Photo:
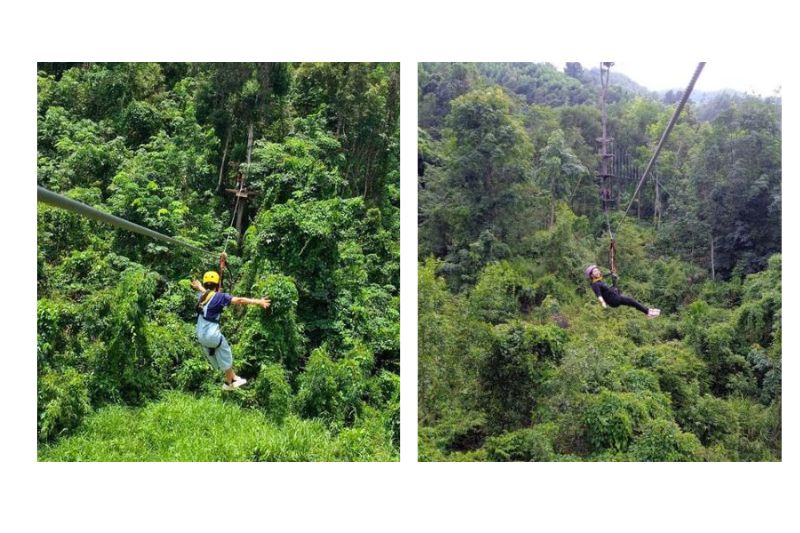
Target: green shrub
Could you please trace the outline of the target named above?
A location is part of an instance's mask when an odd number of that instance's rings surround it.
[[[194,328],[192,324],[181,321],[173,315],[160,315],[157,321],[147,321],[144,330],[147,345],[153,368],[162,386],[168,384],[175,384],[174,378],[177,370],[182,364],[190,359],[201,360],[207,365],[202,349],[194,339]]]
[[[384,426],[389,435],[391,435],[391,440],[395,448],[399,450],[400,444],[400,425],[401,421],[400,414],[400,407],[399,394],[396,400],[392,401],[385,409],[385,421]]]
[[[538,426],[528,429],[522,429],[488,438],[484,447],[489,461],[549,461],[553,459],[554,453],[550,434],[555,427],[550,426],[546,427]]]
[[[147,142],[152,135],[161,127],[160,119],[158,110],[149,103],[141,101],[132,101],[124,110],[122,114],[121,128],[125,133],[129,144],[133,146]]]
[[[663,419],[658,419],[647,424],[643,427],[641,435],[637,437],[630,449],[630,454],[633,459],[639,461],[699,461],[703,456],[703,448],[695,435],[682,432],[674,422]]]
[[[60,369],[64,366],[69,364],[69,353],[75,350],[74,346],[81,321],[77,306],[68,301],[41,298],[37,302],[37,365],[40,373],[50,369]]]
[[[445,417],[439,420],[435,426],[421,427],[420,432],[420,453],[424,452],[432,457],[451,452],[473,450],[480,448],[483,444],[487,435],[487,423],[485,415],[479,412],[469,411],[465,412],[451,412]],[[439,452],[433,453],[434,447]]]
[[[400,394],[400,379],[399,375],[382,369],[377,375],[372,378],[375,388],[374,400],[377,404],[381,404],[399,400]]]
[[[99,340],[98,349],[93,350],[90,362],[93,376],[90,387],[93,404],[122,401],[133,404],[139,404],[148,398],[153,398],[163,387],[149,346],[145,328],[147,310],[152,303],[155,286],[155,276],[140,270],[130,270],[123,273],[119,283],[113,290],[97,293],[81,310],[84,315],[92,318],[92,322],[86,324],[86,329],[90,338]]]
[[[200,392],[218,380],[219,374],[211,366],[199,352],[196,357],[187,359],[177,368],[172,379],[178,389],[188,392]],[[198,352],[202,349],[198,348]]]
[[[588,434],[588,439],[594,450],[599,451],[606,449],[611,449],[617,451],[625,451],[633,438],[635,421],[644,417],[644,413],[640,406],[626,401],[624,396],[604,390],[600,395],[592,398],[584,416],[584,421]]]
[[[646,391],[655,392],[660,392],[659,383],[657,376],[648,370],[632,368],[623,369],[620,379],[620,387],[622,391],[631,392],[642,392]]]
[[[654,418],[669,416],[668,400],[661,395],[657,395],[650,393],[628,393],[603,390],[597,395],[586,397],[587,405],[583,415],[588,441],[594,451],[611,450],[621,452],[626,452],[635,435],[641,428],[643,424]]]
[[[337,436],[333,444],[332,452],[335,460],[348,461],[396,461],[398,457],[397,447],[394,446],[392,437],[380,415],[372,409],[369,414],[361,419],[355,427],[343,429]]]
[[[44,441],[53,439],[77,427],[83,419],[91,410],[87,385],[83,375],[72,369],[66,369],[63,373],[49,372],[39,377],[38,392],[38,423],[37,427],[39,440]]]
[[[298,377],[299,387],[297,398],[298,413],[306,417],[320,417],[331,423],[342,423],[350,425],[358,418],[364,408],[364,398],[368,396],[369,384],[363,368],[355,358],[345,358],[335,362],[331,360],[324,348],[318,348],[312,352],[304,372]]]
[[[339,392],[337,386],[337,378],[336,365],[324,350],[320,348],[313,351],[306,364],[304,372],[300,376],[297,403],[299,413],[306,417],[319,417],[332,420],[337,418],[339,405]]]
[[[256,400],[257,404],[266,414],[269,419],[279,424],[289,415],[292,398],[292,391],[286,379],[284,368],[280,364],[272,363],[261,366],[258,377],[254,385]]]
[[[736,460],[747,461],[770,461],[779,460],[781,453],[781,436],[782,432],[781,413],[781,402],[777,401],[766,407],[759,403],[743,397],[729,399],[727,403],[735,415],[738,423],[734,426],[738,431],[734,434],[729,436],[726,442],[726,447],[736,452]]]
[[[705,374],[705,365],[693,352],[676,341],[657,345],[642,347],[637,352],[635,358],[638,365],[651,369],[657,376],[660,390],[670,395],[672,407],[679,417],[690,409],[698,400],[700,393],[700,380]]]
[[[480,273],[477,283],[469,296],[469,302],[470,310],[480,319],[491,324],[497,324],[508,321],[516,316],[520,309],[519,299],[525,292],[526,288],[531,282],[515,270],[510,263],[503,261],[488,264]]]
[[[661,258],[653,262],[653,288],[650,297],[664,313],[672,313],[693,299],[698,291],[697,283],[701,280],[704,274],[698,267],[675,259],[665,259]]]
[[[708,445],[727,442],[739,432],[739,424],[736,412],[730,403],[722,399],[707,394],[700,398],[690,418],[688,428],[697,436],[704,445]]]
[[[239,341],[236,346],[235,356],[238,360],[239,369],[246,375],[254,375],[262,364],[270,362],[279,363],[292,372],[298,370],[302,348],[302,341],[297,321],[296,310],[298,302],[298,293],[293,278],[279,274],[268,274],[250,287],[247,294],[253,297],[267,297],[271,299],[271,305],[266,311],[259,306],[248,306],[244,317],[240,320]]]
[[[536,401],[537,390],[552,374],[556,363],[561,359],[568,334],[554,325],[534,326],[516,321],[506,325],[495,326],[493,334],[491,351],[481,363],[478,378],[480,383],[489,425],[492,431],[505,430],[528,425]]]

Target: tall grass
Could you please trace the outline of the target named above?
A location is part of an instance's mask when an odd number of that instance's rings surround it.
[[[171,391],[160,400],[140,408],[127,408],[115,405],[104,408],[87,418],[74,435],[62,439],[52,445],[40,445],[39,460],[44,461],[395,461],[399,458],[391,445],[391,438],[378,419],[366,418],[354,427],[334,434],[320,423],[289,416],[281,426],[271,422],[259,411],[249,410],[213,397],[198,397]]]

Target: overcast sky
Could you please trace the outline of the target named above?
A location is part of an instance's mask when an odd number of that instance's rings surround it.
[[[772,96],[782,84],[779,66],[762,61],[756,62],[734,62],[727,60],[723,61],[708,61],[695,87],[699,91],[712,91],[724,89],[731,89],[743,92],[754,92],[762,96]],[[698,61],[671,61],[624,61],[616,62],[611,71],[624,74],[634,81],[650,90],[659,91],[671,89],[683,89],[688,84]],[[581,63],[585,69],[599,66],[599,61]]]

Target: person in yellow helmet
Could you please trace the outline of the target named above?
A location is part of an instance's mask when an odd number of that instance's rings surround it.
[[[224,390],[231,390],[246,384],[246,379],[237,376],[233,368],[233,357],[231,349],[227,341],[221,332],[219,321],[222,311],[229,305],[258,305],[265,309],[269,307],[271,302],[268,298],[256,299],[238,297],[222,292],[218,292],[220,277],[218,273],[213,271],[208,271],[203,275],[202,283],[197,280],[192,280],[192,288],[199,292],[198,296],[196,333],[198,341],[204,349],[209,363],[216,369],[224,372],[225,379]]]

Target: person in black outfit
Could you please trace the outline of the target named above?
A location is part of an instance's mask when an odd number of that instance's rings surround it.
[[[660,315],[660,309],[648,308],[631,298],[626,296],[621,295],[616,286],[609,286],[603,281],[603,277],[599,268],[593,264],[586,268],[584,273],[589,280],[593,291],[604,308],[610,307],[615,308],[622,305],[632,307],[646,314],[648,318],[654,318]]]

